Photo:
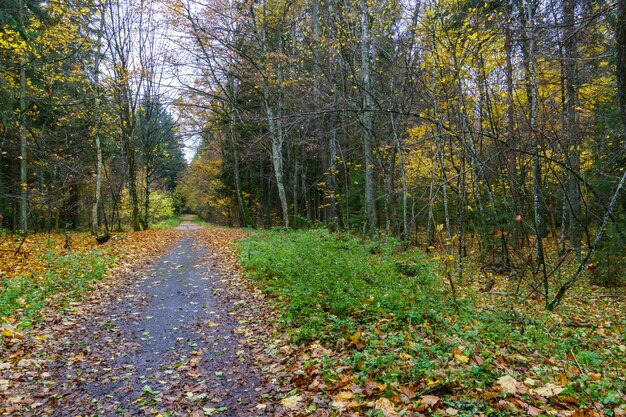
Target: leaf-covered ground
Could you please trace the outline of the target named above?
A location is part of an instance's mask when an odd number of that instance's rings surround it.
[[[365,244],[350,235],[333,235],[323,231],[273,231],[255,233],[241,244],[241,258],[250,276],[264,289],[280,312],[279,327],[286,336],[274,347],[276,357],[282,362],[276,370],[282,378],[298,388],[284,402],[294,415],[398,416],[445,415],[479,416],[542,415],[573,416],[625,415],[626,351],[623,290],[609,292],[604,289],[582,286],[568,294],[566,301],[556,313],[545,313],[542,301],[523,296],[510,298],[517,284],[499,276],[490,293],[481,292],[484,282],[478,273],[459,289],[458,311],[453,304],[446,283],[430,272],[432,265],[417,254],[406,254],[389,245]],[[302,342],[294,347],[288,343],[294,341]]]
[[[72,235],[72,254],[97,253],[97,259],[108,258],[102,278],[84,281],[77,272],[74,279],[86,288],[82,291],[56,284],[36,309],[29,309],[28,300],[21,300],[14,313],[3,318],[3,345],[0,355],[0,415],[106,416],[110,415],[199,416],[207,415],[342,416],[481,416],[542,415],[573,416],[623,415],[626,359],[623,293],[586,286],[571,293],[558,313],[545,314],[538,299],[510,297],[515,284],[499,276],[488,294],[480,291],[484,282],[477,272],[459,291],[458,313],[450,301],[447,287],[432,270],[433,264],[417,251],[403,252],[389,245],[366,244],[351,236],[318,231],[298,232],[245,232],[239,229],[193,226],[186,222],[177,230],[163,230],[119,235],[95,249],[88,235]],[[90,262],[94,259],[68,256],[63,235],[47,243],[47,237],[35,235],[24,243],[22,261],[11,258],[18,241],[2,242],[12,248],[1,255],[15,264],[10,269],[2,262],[3,273],[15,277],[29,269],[34,283],[53,281],[48,278],[68,276],[68,264],[50,262],[57,257],[69,262]],[[59,274],[45,278],[52,265]],[[72,268],[90,275],[92,269]]]
[[[20,309],[5,319],[3,345],[0,355],[0,415],[106,416],[111,415],[199,416],[212,415],[238,416],[264,414],[273,415],[275,407],[267,404],[278,387],[254,364],[263,362],[260,357],[265,340],[253,335],[248,323],[258,323],[256,335],[269,336],[262,326],[271,321],[271,316],[258,316],[259,310],[247,302],[263,296],[236,289],[227,272],[222,275],[211,271],[227,271],[235,260],[233,252],[220,249],[242,233],[232,229],[198,229],[187,221],[177,229],[128,234],[114,239],[107,253],[117,254],[116,263],[101,280],[90,283],[90,290],[79,298],[69,291],[52,297],[59,302],[45,304],[36,314],[29,316],[28,326],[22,329],[25,317]]]

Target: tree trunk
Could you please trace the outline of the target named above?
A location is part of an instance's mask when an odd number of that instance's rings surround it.
[[[100,27],[98,32],[96,58],[94,65],[95,79],[95,96],[93,112],[94,116],[93,124],[94,138],[96,149],[96,156],[97,160],[96,171],[96,182],[95,187],[94,202],[92,206],[91,221],[91,234],[97,235],[100,223],[99,220],[99,209],[101,197],[103,163],[102,150],[99,132],[100,104],[99,76],[100,74],[99,68],[102,57],[101,44],[104,28],[104,9],[100,9]]]
[[[536,130],[537,119],[538,91],[536,76],[535,59],[535,31],[534,0],[525,0],[524,6],[525,20],[525,57],[527,83],[527,87],[529,98],[529,129],[532,157],[533,195],[533,208],[535,240],[535,262],[537,269],[545,267],[543,244],[543,237],[545,229],[545,223],[542,206],[543,201],[542,194],[542,184],[538,137]],[[544,295],[547,299],[549,290],[547,281],[544,281]]]
[[[621,112],[621,119],[626,131],[626,0],[618,0],[618,18],[616,28],[616,55],[617,89]]]
[[[101,196],[102,172],[103,161],[102,156],[102,152],[99,134],[96,132],[95,138],[96,152],[97,156],[96,177],[95,193],[94,198],[94,202],[92,206],[92,214],[91,231],[95,236],[98,232],[99,224],[99,208]]]
[[[135,150],[134,145],[132,142],[132,137],[125,137],[126,145],[126,155],[128,178],[128,188],[131,206],[131,225],[134,231],[141,231],[139,204],[137,189],[136,168]]]
[[[567,193],[569,208],[569,233],[570,247],[575,250],[577,259],[580,259],[581,231],[582,215],[581,204],[581,197],[578,180],[580,172],[580,138],[578,126],[578,114],[576,109],[578,105],[577,42],[577,36],[575,24],[575,10],[576,0],[563,0],[564,32],[564,68],[566,84],[566,99],[564,108],[566,115],[566,126],[565,130],[567,135],[566,145],[567,149],[566,156],[568,160],[567,165],[569,169],[567,173],[568,180]]]
[[[282,114],[282,98],[280,97],[282,93],[282,71],[280,63],[276,65],[276,73],[278,85],[278,91],[274,94],[268,83],[268,70],[266,60],[268,58],[269,50],[268,39],[266,25],[266,17],[265,2],[262,3],[263,16],[263,20],[261,24],[261,45],[262,53],[260,61],[264,79],[263,82],[264,104],[268,121],[268,127],[271,139],[272,159],[272,163],[282,212],[283,224],[285,227],[289,227],[289,214],[284,182],[283,157],[283,147],[284,141],[282,127],[282,121],[280,117]],[[278,114],[276,114],[272,100],[275,95],[278,96],[277,101],[276,110]],[[282,40],[281,42],[281,53],[282,51]]]
[[[19,211],[20,226],[24,234],[28,234],[28,189],[27,166],[27,148],[26,105],[26,86],[27,82],[26,77],[26,51],[22,51],[20,59],[20,188]],[[24,5],[20,1],[19,6],[19,15],[20,23],[23,27],[23,9]]]
[[[363,110],[362,121],[364,132],[363,136],[364,148],[365,178],[365,206],[366,210],[370,236],[374,236],[376,232],[377,222],[374,175],[374,165],[372,149],[372,134],[373,122],[372,103],[373,105],[372,94],[370,51],[369,14],[366,0],[361,0],[361,62],[363,97]]]
[[[150,226],[151,219],[150,218],[151,214],[150,213],[150,205],[151,187],[149,178],[150,174],[148,169],[146,166],[145,183],[145,189],[144,210],[142,224],[142,230],[147,230]]]

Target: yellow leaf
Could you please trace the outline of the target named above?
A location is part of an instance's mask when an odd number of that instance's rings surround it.
[[[340,392],[335,398],[335,401],[339,402],[351,400],[353,396],[353,393],[350,391],[342,391],[344,392]]]
[[[469,362],[469,357],[463,354],[455,354],[454,356],[459,363],[465,364]]]
[[[375,403],[375,408],[378,410],[382,411],[383,415],[386,417],[393,417],[398,416],[394,409],[393,404],[389,399],[385,398],[379,398]]]
[[[281,404],[284,408],[291,409],[295,408],[302,399],[302,397],[298,395],[294,395],[294,396],[287,397],[281,400]]]

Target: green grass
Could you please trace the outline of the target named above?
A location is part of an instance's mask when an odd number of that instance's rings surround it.
[[[316,360],[329,387],[341,379],[340,374],[352,374],[360,384],[368,380],[389,384],[427,386],[434,385],[433,392],[458,392],[456,407],[472,413],[490,413],[490,405],[475,395],[476,389],[493,390],[500,375],[509,374],[521,382],[530,377],[542,384],[567,379],[565,395],[575,397],[580,407],[588,407],[594,400],[612,407],[625,404],[616,394],[626,390],[623,371],[626,367],[624,317],[618,314],[608,327],[603,320],[600,327],[580,328],[564,326],[570,319],[565,309],[560,315],[533,308],[530,300],[505,298],[473,291],[468,284],[460,285],[458,304],[453,306],[446,281],[439,268],[417,250],[402,252],[395,243],[366,242],[349,234],[333,234],[323,230],[296,231],[274,230],[252,232],[250,237],[239,242],[240,261],[246,272],[274,301],[281,314],[280,328],[290,333],[292,342],[298,344],[319,340],[335,353]],[[585,318],[590,319],[597,313],[591,310]]]
[[[421,254],[415,251],[394,256],[394,245],[364,245],[360,239],[350,235],[334,235],[324,230],[306,231],[287,231],[255,232],[250,238],[241,241],[242,264],[262,285],[266,291],[281,300],[285,310],[284,319],[286,325],[293,333],[296,341],[306,341],[318,338],[332,338],[345,329],[355,329],[358,325],[387,317],[409,323],[421,322],[431,313],[428,306],[439,305],[440,292],[436,290],[429,265]]]
[[[182,220],[182,216],[177,216],[179,217],[174,217],[162,220],[152,225],[151,227],[155,229],[166,229],[175,228],[179,226]]]
[[[50,249],[45,253],[46,269],[42,275],[33,277],[21,276],[14,278],[0,277],[0,317],[9,317],[19,312],[23,325],[27,325],[30,321],[37,318],[39,312],[43,307],[53,304],[57,307],[63,307],[73,300],[79,299],[91,289],[94,282],[102,279],[107,267],[113,260],[109,257],[103,255],[102,251],[94,250],[83,253],[74,253],[60,254]]]
[[[201,226],[208,226],[209,224],[209,223],[205,221],[199,216],[194,214],[193,216],[192,223]]]

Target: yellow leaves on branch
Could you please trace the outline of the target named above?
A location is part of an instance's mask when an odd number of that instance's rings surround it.
[[[29,46],[23,38],[18,32],[11,29],[7,27],[3,27],[0,31],[0,50],[5,50],[10,52],[16,55],[20,55],[26,52],[31,52],[31,48]]]

